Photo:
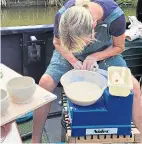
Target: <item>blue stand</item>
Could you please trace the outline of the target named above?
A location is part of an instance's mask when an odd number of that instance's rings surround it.
[[[94,104],[90,106],[80,106],[73,104],[68,98],[67,101],[67,105],[69,113],[69,116],[71,123],[72,136],[84,136],[94,134],[110,134],[127,135],[131,135],[131,128],[132,114],[133,94],[132,92],[126,97],[113,96],[109,94],[109,92],[108,87],[104,92],[101,98]]]

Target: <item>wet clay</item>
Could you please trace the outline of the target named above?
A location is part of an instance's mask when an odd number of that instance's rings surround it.
[[[102,89],[97,85],[93,83],[89,82],[74,82],[70,84],[69,84],[66,88],[65,92],[68,97],[76,101],[85,101],[83,102],[88,101],[96,100],[101,96],[102,92]]]

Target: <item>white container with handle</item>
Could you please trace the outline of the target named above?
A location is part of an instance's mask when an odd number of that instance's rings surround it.
[[[132,77],[130,69],[125,67],[111,66],[108,69],[108,81],[109,93],[114,96],[118,96],[127,97],[130,93],[131,89],[132,91],[133,86]]]

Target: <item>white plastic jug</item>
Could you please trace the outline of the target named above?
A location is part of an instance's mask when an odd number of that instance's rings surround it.
[[[66,94],[69,99],[74,103],[78,105],[80,105],[85,106],[90,105],[96,102],[102,95],[107,86],[107,72],[104,70],[99,69],[99,70],[95,72],[91,71],[83,70],[71,70],[64,74],[61,78],[61,80],[60,80]],[[72,99],[69,94],[66,88],[67,88],[68,85],[74,82],[81,82],[79,81],[89,82],[93,83],[100,87],[102,90],[100,95],[97,100],[96,98],[95,100],[95,96],[94,99],[90,100],[89,99],[84,101],[83,99],[80,100],[76,99]]]

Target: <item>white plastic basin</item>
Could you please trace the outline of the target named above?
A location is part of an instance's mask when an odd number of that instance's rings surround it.
[[[97,72],[95,72],[84,70],[72,70],[70,71],[69,71],[62,76],[60,81],[63,86],[65,93],[70,100],[75,104],[83,106],[87,106],[92,104],[96,102],[102,95],[104,91],[104,90],[107,86],[107,80],[104,76]],[[95,93],[94,92],[94,97],[89,98],[87,94],[85,97],[81,97],[80,99],[78,98],[77,91],[79,92],[79,91],[74,89],[74,94],[76,95],[72,96],[71,95],[71,94],[68,88],[68,86],[73,83],[75,82],[87,82],[95,84],[100,88],[101,88],[101,92],[99,93],[99,97],[97,93],[97,97],[95,97]],[[82,91],[85,89],[81,88],[78,90]],[[89,88],[87,89],[86,87],[86,91],[88,90],[89,93]]]

